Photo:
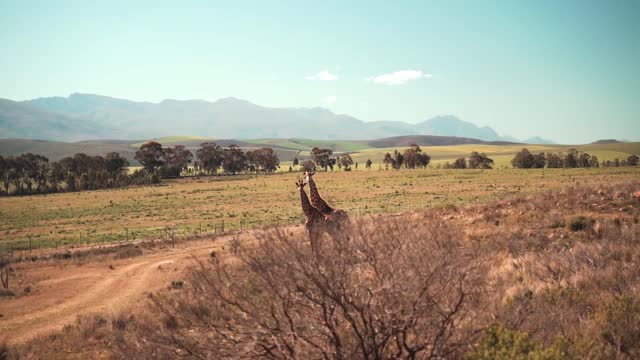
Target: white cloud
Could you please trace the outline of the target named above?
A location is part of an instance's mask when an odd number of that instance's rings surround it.
[[[314,75],[306,76],[305,79],[307,80],[311,80],[330,81],[337,80],[340,78],[336,75],[331,73],[327,70],[326,69],[321,71]]]
[[[327,96],[326,100],[327,104],[332,104],[336,102],[337,100],[337,96],[333,95],[329,96]]]
[[[378,84],[395,85],[401,85],[405,84],[409,81],[424,78],[431,78],[433,74],[425,74],[419,70],[401,70],[390,73],[379,75],[372,78],[368,79]]]

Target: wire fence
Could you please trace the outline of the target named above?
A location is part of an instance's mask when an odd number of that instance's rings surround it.
[[[142,241],[157,240],[171,240],[214,237],[236,232],[242,232],[267,227],[303,224],[305,220],[304,215],[271,219],[263,219],[229,218],[216,221],[201,221],[197,223],[177,224],[151,228],[134,228],[122,227],[122,230],[105,233],[99,233],[91,231],[79,231],[63,238],[48,239],[29,235],[26,239],[0,242],[0,251],[14,252],[19,256],[26,256],[37,250],[44,249],[67,250],[84,247],[121,244],[134,244]],[[393,206],[372,207],[368,206],[345,209],[351,216],[357,217],[372,214],[385,214],[424,210],[432,206],[428,204],[410,206],[405,204],[401,207]]]

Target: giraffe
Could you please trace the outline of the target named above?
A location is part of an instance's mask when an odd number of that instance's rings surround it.
[[[315,172],[305,171],[305,177],[309,186],[310,193],[311,199],[311,204],[321,212],[325,216],[331,215],[335,210],[329,206],[320,196],[312,176],[315,175]]]
[[[327,204],[320,196],[312,176],[316,173],[308,171],[304,174],[309,185],[309,189],[311,198],[311,204],[316,208],[324,215],[327,222],[335,224],[337,227],[341,227],[347,224],[349,220],[346,212],[342,210],[334,209]]]
[[[314,253],[317,249],[319,239],[323,231],[325,231],[325,218],[323,214],[310,203],[304,188],[305,184],[303,180],[297,180],[296,185],[300,194],[302,208],[306,218],[305,225]]]

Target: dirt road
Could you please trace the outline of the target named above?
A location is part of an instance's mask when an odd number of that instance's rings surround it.
[[[219,239],[214,243],[210,240],[195,241],[179,245],[175,248],[160,249],[138,257],[110,262],[97,262],[80,265],[69,263],[60,263],[52,265],[23,264],[16,270],[19,275],[15,280],[21,289],[29,285],[32,289],[31,293],[11,298],[0,299],[0,337],[4,335],[9,343],[20,343],[50,332],[60,330],[67,324],[73,323],[78,315],[93,313],[113,314],[140,302],[147,293],[169,285],[171,281],[181,279],[182,271],[193,263],[193,257],[206,258],[214,248],[221,247],[225,239]]]

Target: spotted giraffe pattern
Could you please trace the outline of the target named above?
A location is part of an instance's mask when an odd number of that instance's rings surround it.
[[[295,183],[300,193],[301,205],[306,218],[305,225],[312,247],[315,251],[320,237],[323,231],[325,231],[325,217],[320,211],[311,204],[304,189],[305,184],[303,180],[299,180]]]
[[[311,198],[310,203],[316,208],[324,215],[331,215],[335,210],[329,206],[320,196],[312,176],[316,173],[307,171],[305,174],[306,179],[309,185],[309,189]]]

